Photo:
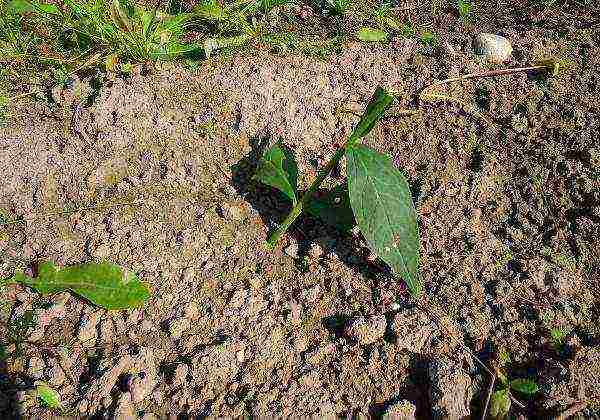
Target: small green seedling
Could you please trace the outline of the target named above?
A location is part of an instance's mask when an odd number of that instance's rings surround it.
[[[33,278],[26,275],[22,272],[16,272],[12,278],[4,280],[3,284],[21,284],[31,287],[43,295],[69,291],[86,299],[92,303],[105,309],[114,310],[133,308],[141,306],[150,296],[149,288],[133,273],[128,273],[116,265],[107,262],[97,263],[88,263],[61,268],[56,267],[51,261],[40,264],[37,277]]]
[[[511,390],[528,396],[535,394],[538,390],[538,386],[534,380],[522,378],[512,379],[508,378],[501,367],[496,369],[496,376],[499,381],[498,385],[495,390],[491,387],[490,392],[492,392],[490,401],[490,415],[494,418],[505,418],[510,411],[512,399]],[[501,351],[499,359],[500,365],[503,366],[510,362],[510,355],[505,351]]]
[[[39,381],[35,383],[35,391],[37,398],[39,398],[45,406],[51,409],[57,409],[61,407],[61,399],[59,393],[44,382]]]
[[[565,341],[567,334],[566,330],[559,328],[555,327],[550,330],[550,335],[552,346],[555,351],[559,352],[563,350],[565,346]]]
[[[343,147],[339,147],[334,155],[322,170],[307,191],[300,198],[297,185],[298,169],[292,153],[280,142],[268,149],[259,164],[254,178],[281,191],[294,204],[291,212],[279,227],[267,240],[268,247],[273,248],[282,236],[304,211],[320,217],[327,223],[343,230],[353,227],[353,216],[372,251],[391,267],[393,271],[404,279],[411,294],[416,297],[421,294],[421,283],[419,269],[419,232],[416,213],[407,181],[403,175],[392,163],[389,157],[359,143],[360,139],[368,134],[392,104],[394,97],[380,86],[375,92],[365,112]],[[324,180],[344,156],[347,164],[347,188],[341,184],[322,198],[314,198],[315,193]]]
[[[473,6],[470,0],[457,0],[457,8],[460,18],[464,21],[470,21],[472,17],[473,7]]]

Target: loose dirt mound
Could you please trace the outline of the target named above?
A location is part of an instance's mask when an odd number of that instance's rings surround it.
[[[375,414],[404,399],[416,403],[418,414],[429,416],[427,361],[451,354],[474,380],[466,394],[478,393],[483,375],[462,350],[462,342],[484,357],[492,344],[507,348],[515,360],[532,369],[547,351],[543,338],[553,326],[572,330],[584,346],[597,343],[600,212],[600,186],[598,33],[571,29],[568,38],[548,38],[542,29],[512,34],[517,66],[556,52],[576,61],[569,73],[550,79],[521,75],[449,86],[445,94],[478,105],[494,121],[492,126],[451,103],[425,104],[415,116],[389,115],[366,141],[391,156],[408,177],[420,218],[425,299],[415,305],[402,285],[370,256],[359,236],[344,237],[310,217],[300,221],[277,250],[269,253],[262,245],[268,229],[285,216],[287,207],[278,195],[250,180],[263,147],[280,137],[297,153],[304,186],[358,119],[347,110],[360,112],[379,83],[399,93],[398,110],[417,107],[415,95],[429,81],[481,68],[469,49],[470,34],[448,34],[431,56],[413,41],[400,41],[385,47],[351,46],[326,62],[297,57],[248,56],[204,64],[196,73],[174,65],[140,71],[129,78],[106,79],[98,90],[86,78],[65,91],[54,90],[51,103],[20,104],[10,125],[0,130],[0,205],[8,219],[19,217],[25,222],[2,227],[0,275],[5,276],[39,258],[63,264],[106,259],[137,271],[153,288],[152,300],[140,311],[104,313],[64,294],[47,301],[25,356],[9,359],[10,399],[0,409],[21,411],[32,418],[46,415],[16,390],[39,378],[57,388],[73,414],[137,413],[211,415],[334,415]],[[344,324],[357,315],[386,317],[387,327],[368,345],[344,336]],[[16,305],[3,319],[8,322],[41,302],[32,292],[11,286],[3,298]]]

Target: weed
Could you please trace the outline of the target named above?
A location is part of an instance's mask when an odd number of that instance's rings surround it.
[[[385,30],[391,30],[401,32],[402,26],[396,17],[392,13],[392,7],[387,3],[385,3],[373,10],[373,19],[375,23],[380,29]]]
[[[510,362],[510,354],[503,348],[499,354],[497,366],[489,389],[488,397],[485,404],[483,418],[485,418],[489,408],[490,415],[494,418],[502,419],[507,417],[513,401],[516,401],[511,393],[514,392],[527,396],[535,394],[538,390],[538,386],[535,381],[530,379],[520,378],[513,379],[508,377],[505,372],[505,368]]]
[[[564,349],[567,332],[563,329],[555,327],[550,330],[550,337],[552,345],[555,351],[560,352]]]
[[[472,20],[473,6],[470,0],[457,0],[457,9],[460,17],[463,21],[468,22]]]
[[[326,0],[326,10],[329,15],[343,15],[348,9],[351,4],[351,0]]]
[[[6,124],[7,118],[8,103],[8,99],[5,95],[0,93],[0,127],[4,126]]]
[[[341,230],[348,231],[353,227],[355,219],[370,248],[398,274],[402,276],[413,296],[417,296],[422,292],[419,269],[419,236],[416,213],[406,178],[393,165],[388,157],[368,147],[359,144],[360,139],[367,135],[391,105],[394,98],[382,88],[378,88],[359,122],[345,144],[339,145],[335,154],[320,172],[307,191],[300,198],[297,185],[298,169],[292,153],[280,141],[271,147],[262,158],[255,176],[257,180],[281,191],[294,204],[291,212],[277,230],[270,235],[267,242],[270,247],[274,247],[281,237],[305,210]],[[347,161],[348,185],[340,185],[318,197],[314,196],[325,179],[345,155]]]
[[[38,399],[47,407],[51,409],[56,409],[60,408],[61,404],[61,399],[59,393],[47,384],[43,382],[36,382],[35,387],[35,392]]]
[[[197,49],[197,45],[184,43],[182,39],[191,18],[189,14],[170,15],[156,10],[147,10],[139,6],[134,6],[125,1],[113,0],[109,3],[102,0],[81,1],[73,0],[66,0],[61,8],[49,3],[42,3],[37,0],[13,0],[10,4],[8,16],[10,27],[1,34],[4,41],[3,56],[9,56],[15,59],[25,59],[49,62],[58,67],[58,71],[64,74],[80,68],[84,65],[96,64],[109,58],[128,61],[163,60],[171,59]],[[40,50],[46,51],[43,57],[36,55]]]
[[[420,41],[425,47],[432,48],[436,46],[438,42],[438,40],[437,36],[433,33],[428,31],[423,31],[425,32],[422,32],[419,39]]]

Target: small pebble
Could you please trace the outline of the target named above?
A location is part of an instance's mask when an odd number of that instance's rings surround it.
[[[350,320],[347,324],[344,331],[346,336],[359,342],[359,344],[364,345],[371,344],[382,338],[385,333],[386,327],[386,318],[382,315],[365,318],[367,317],[357,317]]]
[[[497,64],[503,63],[509,59],[512,53],[513,49],[510,42],[505,38],[501,36],[487,33],[481,33],[475,38],[473,46],[475,53],[484,57],[489,62]]]
[[[298,245],[294,240],[291,244],[286,247],[284,251],[286,255],[290,256],[292,258],[297,258],[299,249]]]

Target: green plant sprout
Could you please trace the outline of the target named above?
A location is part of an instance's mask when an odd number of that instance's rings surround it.
[[[471,20],[472,16],[473,8],[473,6],[470,0],[457,0],[457,8],[460,18],[467,22]]]
[[[512,379],[508,378],[503,370],[504,366],[510,363],[510,355],[505,349],[501,350],[498,358],[499,366],[495,368],[495,373],[490,384],[488,395],[485,404],[482,418],[485,419],[489,408],[490,415],[494,418],[502,419],[507,417],[513,401],[519,402],[512,396],[511,390],[524,395],[530,396],[538,392],[538,386],[534,380],[522,378]]]
[[[40,399],[43,405],[51,409],[59,409],[61,406],[61,399],[59,393],[44,382],[39,381],[35,383],[35,392],[36,396]]]
[[[567,335],[567,331],[557,327],[553,327],[550,331],[551,344],[555,351],[559,352],[564,349]]]
[[[140,306],[149,299],[150,292],[147,286],[133,273],[128,273],[119,266],[107,262],[97,263],[88,263],[60,268],[49,262],[45,262],[39,265],[37,277],[33,278],[26,275],[22,272],[16,272],[12,277],[2,281],[3,285],[14,284],[20,284],[31,287],[43,295],[52,294],[67,291],[74,293],[86,299],[90,302],[105,309],[114,310],[133,308]]]
[[[339,147],[331,159],[321,170],[306,192],[300,198],[297,185],[298,168],[291,152],[279,142],[266,151],[258,166],[255,179],[279,190],[292,202],[293,208],[285,220],[270,236],[266,242],[271,249],[305,210],[320,217],[327,223],[347,231],[353,226],[352,219],[354,217],[371,250],[392,268],[393,272],[403,278],[411,294],[416,297],[420,295],[422,289],[419,270],[419,232],[416,213],[407,181],[400,171],[394,167],[389,157],[361,144],[360,140],[368,134],[392,104],[394,97],[382,88],[378,87],[360,120],[343,147]],[[347,164],[347,189],[342,185],[336,187],[322,198],[314,198],[315,194],[325,179],[339,163],[344,156]]]

